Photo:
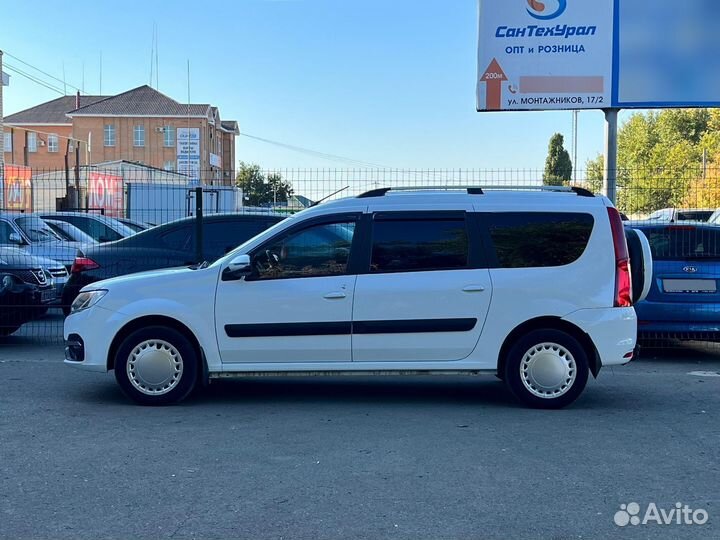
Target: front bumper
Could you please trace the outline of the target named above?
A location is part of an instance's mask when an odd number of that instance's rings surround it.
[[[96,372],[107,372],[107,358],[112,340],[122,326],[124,318],[117,313],[110,311],[99,306],[95,306],[80,312],[72,314],[65,319],[64,328],[64,338],[66,343],[64,363],[75,368]]]

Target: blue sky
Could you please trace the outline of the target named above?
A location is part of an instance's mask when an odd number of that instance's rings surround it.
[[[99,92],[100,54],[103,58],[103,93],[118,93],[149,82],[153,23],[157,24],[159,39],[159,90],[182,102],[187,100],[186,64],[190,60],[190,101],[209,102],[219,107],[223,119],[236,119],[244,133],[388,167],[425,168],[542,169],[550,136],[555,132],[564,133],[569,148],[572,120],[571,112],[475,113],[477,25],[477,0],[328,0],[144,1],[41,3],[0,0],[4,20],[0,48],[62,79],[63,67],[68,84],[83,86],[89,95]],[[325,160],[240,136],[237,143],[237,158],[267,167],[348,167],[346,163]],[[5,92],[5,113],[10,114],[59,95],[15,74]],[[578,165],[603,150],[603,115],[598,110],[580,113]],[[6,56],[6,63],[25,69],[19,62]]]

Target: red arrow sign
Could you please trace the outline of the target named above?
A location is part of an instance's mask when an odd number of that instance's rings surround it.
[[[501,105],[502,83],[508,79],[504,72],[495,58],[494,57],[490,64],[482,76],[481,80],[486,82],[486,110],[501,110]]]

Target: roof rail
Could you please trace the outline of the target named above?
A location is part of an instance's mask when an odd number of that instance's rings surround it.
[[[534,185],[505,185],[475,186],[449,186],[410,186],[377,188],[363,193],[357,196],[357,198],[369,198],[385,196],[389,191],[412,191],[435,190],[449,191],[454,190],[466,190],[469,195],[483,195],[485,190],[514,190],[518,191],[533,190],[553,192],[572,193],[582,197],[595,197],[592,192],[584,188],[576,186],[556,186]]]

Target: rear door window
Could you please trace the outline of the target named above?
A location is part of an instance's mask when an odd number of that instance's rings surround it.
[[[555,267],[570,264],[580,258],[586,248],[594,226],[594,219],[591,214],[577,213],[518,212],[484,214],[495,251],[498,266],[502,268]]]
[[[372,250],[370,269],[371,273],[430,271],[468,268],[469,263],[469,243],[465,217],[404,219],[400,218],[385,218],[378,216],[373,223]]]
[[[648,238],[651,248],[652,255],[655,260],[720,260],[720,229],[673,226],[668,227],[641,229]]]

